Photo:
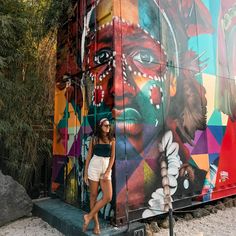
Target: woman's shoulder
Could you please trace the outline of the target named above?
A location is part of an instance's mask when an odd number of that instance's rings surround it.
[[[91,137],[91,141],[93,144],[93,145],[97,144],[99,139],[98,136],[97,136],[93,134]]]

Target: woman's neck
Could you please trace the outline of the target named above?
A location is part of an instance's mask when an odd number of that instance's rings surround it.
[[[107,143],[109,141],[108,136],[106,133],[101,135],[103,136],[99,139],[104,143]]]

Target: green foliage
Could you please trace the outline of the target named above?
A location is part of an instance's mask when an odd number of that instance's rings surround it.
[[[36,175],[40,168],[44,159],[45,158],[51,158],[51,140],[46,137],[43,131],[47,129],[47,127],[51,125],[49,121],[45,120],[47,117],[45,113],[45,105],[47,102],[43,94],[42,84],[39,84],[40,81],[34,78],[30,80],[14,82],[1,77],[0,95],[1,95],[0,126],[0,143],[1,147],[0,154],[2,163],[3,171],[12,176],[28,189],[31,188],[32,175]],[[40,129],[35,129],[35,124],[40,124]]]
[[[12,176],[28,190],[32,187],[32,178],[37,176],[45,158],[51,158],[52,143],[48,130],[53,128],[49,117],[53,112],[53,82],[55,70],[55,53],[56,35],[54,31],[49,31],[45,30],[44,22],[50,5],[50,1],[44,0],[31,1],[27,0],[0,0],[0,104],[0,166],[4,173]],[[47,47],[47,51],[41,50]]]
[[[45,12],[44,23],[45,27],[45,31],[47,32],[51,29],[53,28],[57,28],[63,21],[63,19],[69,14],[68,10],[69,12],[71,8],[71,0],[60,0],[62,1],[55,0],[51,0],[49,6],[48,11]]]
[[[27,17],[27,13],[24,8],[24,5],[18,1],[14,0],[10,1],[5,0],[0,6],[0,43],[1,41],[0,48],[0,54],[1,58],[5,60],[5,63],[19,62],[22,58],[22,54],[19,49],[24,43],[27,26],[29,20]],[[0,69],[4,66],[1,62],[0,64]]]

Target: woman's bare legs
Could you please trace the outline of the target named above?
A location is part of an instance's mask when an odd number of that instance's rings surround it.
[[[102,190],[103,195],[102,199],[96,202],[96,203],[89,213],[84,215],[84,225],[88,225],[90,221],[91,221],[101,208],[105,206],[105,205],[111,201],[112,197],[112,185],[111,180],[105,180],[101,179],[100,181],[100,185]]]
[[[97,200],[98,192],[99,182],[93,181],[94,180],[89,180],[90,197],[90,211],[93,208]],[[96,213],[93,218],[94,220],[94,232],[95,234],[100,232],[98,216],[98,214]]]

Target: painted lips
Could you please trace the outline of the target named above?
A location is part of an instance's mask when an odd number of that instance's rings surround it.
[[[113,114],[116,118],[116,125],[120,133],[125,133],[128,135],[135,135],[139,134],[142,130],[142,118],[140,114],[136,109],[132,108],[126,108],[122,110],[114,109],[113,110]]]

